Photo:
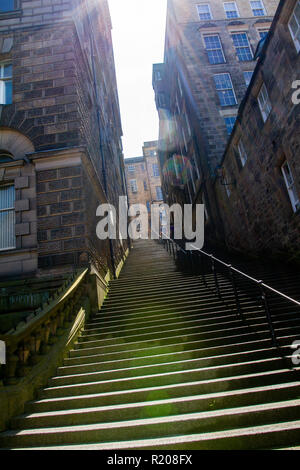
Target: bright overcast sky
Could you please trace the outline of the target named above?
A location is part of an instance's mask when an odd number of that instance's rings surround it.
[[[108,0],[112,19],[114,52],[116,67],[123,132],[124,157],[133,157],[142,155],[142,146],[145,141],[158,140],[158,116],[154,100],[154,94],[152,86],[152,64],[162,62],[163,58],[166,15],[166,0]]]

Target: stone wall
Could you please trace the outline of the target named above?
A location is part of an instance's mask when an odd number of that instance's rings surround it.
[[[299,133],[300,105],[294,105],[292,101],[292,82],[299,79],[300,60],[287,25],[293,8],[295,4],[295,0],[287,0],[273,28],[269,43],[259,62],[255,78],[249,91],[246,101],[239,114],[238,123],[224,157],[223,165],[228,179],[231,183],[229,198],[220,178],[216,183],[215,189],[219,201],[227,245],[231,248],[258,255],[262,253],[291,260],[300,259],[300,212],[293,210],[281,169],[282,163],[287,160],[294,178],[296,193],[300,195]],[[263,83],[266,85],[272,109],[268,119],[264,122],[258,105],[257,96]],[[247,154],[246,165],[241,166],[237,145],[241,138]]]

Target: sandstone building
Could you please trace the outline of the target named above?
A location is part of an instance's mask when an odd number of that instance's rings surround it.
[[[111,23],[107,0],[6,0],[0,4],[0,222],[0,277],[40,276],[52,272],[68,272],[75,267],[91,264],[101,273],[113,272],[123,256],[126,248],[119,240],[111,243],[98,240],[96,236],[96,210],[100,202],[108,201],[118,206],[118,196],[126,194],[121,138],[122,134],[111,35]]]
[[[162,186],[170,202],[180,201],[206,203],[207,236],[215,241],[224,241],[224,233],[214,188],[214,182],[217,176],[217,170],[236,119],[239,105],[245,94],[255,67],[254,54],[260,40],[266,36],[270,27],[278,2],[272,0],[224,2],[220,0],[200,2],[193,0],[168,0],[164,63],[153,65],[153,84],[160,122],[159,139],[160,162],[162,167],[176,154],[185,157],[188,163],[187,174],[180,188],[166,183]]]
[[[232,249],[259,254],[275,255],[291,261],[300,260],[300,196],[299,119],[300,113],[299,84],[300,61],[299,57],[300,41],[300,0],[288,0],[281,2],[268,37],[260,54],[257,66],[245,98],[239,110],[237,122],[226,149],[221,165],[220,176],[215,184],[215,190],[220,207],[227,245]]]
[[[127,183],[128,201],[129,205],[143,204],[147,209],[150,218],[151,204],[159,204],[163,202],[163,198],[161,186],[161,179],[158,161],[158,156],[157,141],[151,141],[149,142],[145,142],[143,148],[143,156],[139,157],[127,158],[125,160],[126,178]]]

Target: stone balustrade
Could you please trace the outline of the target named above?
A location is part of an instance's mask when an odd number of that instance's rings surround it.
[[[0,340],[4,341],[6,346],[6,364],[1,366],[0,385],[16,385],[21,378],[26,376],[33,367],[48,353],[59,338],[71,324],[81,307],[81,300],[83,296],[87,294],[88,284],[89,280],[87,274],[89,269],[85,269],[72,275],[54,295],[45,303],[33,313],[28,316],[24,321],[19,323],[15,330],[10,330],[6,335],[0,335]]]

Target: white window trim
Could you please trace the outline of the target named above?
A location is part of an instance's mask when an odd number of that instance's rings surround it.
[[[15,198],[13,206],[4,208],[5,209],[0,209],[0,214],[3,213],[13,212],[14,216],[14,225],[15,223]],[[13,235],[14,239],[14,245],[0,248],[0,252],[9,250],[13,250],[16,249],[16,241],[15,226]],[[5,184],[0,186],[2,187],[0,188],[6,188],[15,186],[12,184]]]
[[[272,108],[271,102],[269,96],[265,83],[263,83],[258,94],[257,98],[262,117],[264,122],[266,122],[271,112]],[[263,96],[263,92],[264,92],[267,98],[264,102],[261,98]]]
[[[213,17],[210,4],[208,3],[200,3],[196,5],[197,13],[200,21],[208,21],[213,19]],[[198,7],[201,6],[205,6],[203,5],[208,6],[210,17],[210,19],[202,20],[200,17],[200,13]]]
[[[249,62],[254,59],[252,58],[254,57],[250,42],[248,36],[247,32],[243,31],[239,31],[239,32],[236,31],[231,33],[231,38],[233,42],[233,40],[233,36],[237,34],[245,34],[247,41],[250,52],[252,57],[249,61]],[[242,48],[246,48],[248,46],[235,46],[234,43],[233,43],[234,47],[236,50],[236,55],[238,59],[237,49],[238,47]],[[248,61],[243,61],[239,59],[239,62],[246,62]]]
[[[137,186],[137,180],[135,179],[131,179],[129,183],[130,183],[130,188],[132,193],[136,193],[138,192],[137,189],[138,189]]]
[[[222,41],[221,41],[219,33],[211,33],[209,34],[204,34],[203,37],[203,41],[206,52],[209,51],[215,50],[219,50],[219,48],[215,49],[207,49],[205,41],[205,37],[207,37],[218,36],[220,44],[220,50],[221,50],[224,61],[225,64],[226,62],[226,60],[225,55],[223,49]],[[214,64],[210,63],[212,65],[219,65],[218,63]]]
[[[297,6],[300,2],[299,0],[298,0],[292,13],[289,19],[288,25],[290,33],[294,43],[296,49],[298,54],[300,51],[300,26],[299,22],[294,14]],[[296,21],[299,26],[296,34],[295,36],[291,28],[290,23],[293,16],[295,16]]]
[[[240,139],[238,143],[238,150],[241,163],[243,167],[244,167],[246,163],[248,158],[243,142],[241,138]]]
[[[221,107],[224,108],[228,106],[236,106],[238,102],[237,101],[236,95],[235,92],[232,81],[231,76],[229,72],[225,72],[223,73],[215,74],[216,76],[223,75],[228,75],[230,80],[231,86],[231,88],[225,89],[222,90],[227,90],[232,89],[235,100],[235,104],[227,105],[222,105],[220,104]],[[219,90],[216,88],[216,84],[215,87],[217,94]]]
[[[251,6],[252,1],[250,0],[250,6],[254,17],[268,16],[267,15],[267,14],[265,6],[262,0],[253,0],[255,1],[259,1],[261,3],[262,7],[261,9],[263,10],[264,14],[264,15],[255,16],[254,14],[254,10],[258,9],[256,8],[252,8],[252,4]]]
[[[2,72],[5,66],[10,65],[11,65],[11,62],[10,61],[6,61],[4,62],[0,62],[0,105],[3,105],[10,104],[12,103],[7,103],[5,99],[5,82],[12,82],[12,75],[9,77],[4,77]]]
[[[247,87],[249,86],[254,72],[252,69],[252,71],[248,70],[247,71],[243,71],[244,80]],[[246,82],[245,77],[245,73],[251,73],[252,75],[248,84]]]
[[[295,191],[296,193],[294,178],[287,160],[284,160],[286,161],[282,164],[281,169],[284,179],[289,196],[291,203],[294,212],[297,212],[300,208],[300,202],[299,195],[297,199],[295,197]],[[284,169],[285,166],[287,166],[292,179],[292,183],[290,184],[287,179]]]
[[[224,9],[226,17],[226,19],[233,19],[239,17],[240,17],[240,15],[236,2],[234,1],[235,2],[223,2]],[[237,14],[237,17],[227,17],[227,12],[225,8],[225,5],[229,4],[233,4],[232,3],[235,5],[235,10]],[[233,11],[232,9],[231,11]]]

